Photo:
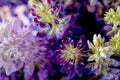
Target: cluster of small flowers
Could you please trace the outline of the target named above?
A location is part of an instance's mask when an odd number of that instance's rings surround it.
[[[120,42],[120,30],[118,26],[120,25],[120,10],[119,6],[115,12],[112,8],[105,14],[105,20],[106,20],[108,24],[113,24],[113,28],[107,33],[110,37],[109,41],[106,41],[104,37],[103,38],[100,34],[98,35],[94,34],[92,43],[89,39],[88,42],[83,35],[82,35],[75,37],[77,40],[68,37],[68,35],[73,33],[66,34],[67,36],[64,36],[60,37],[63,33],[67,32],[68,26],[71,26],[70,21],[71,20],[73,16],[72,17],[69,13],[68,15],[63,12],[67,9],[64,7],[70,6],[71,2],[71,0],[66,0],[66,2],[63,0],[29,0],[29,4],[31,15],[32,20],[30,25],[25,25],[21,21],[17,19],[12,19],[14,20],[10,21],[3,19],[0,23],[0,80],[9,79],[13,79],[16,77],[24,77],[25,80],[49,80],[50,77],[53,77],[54,73],[59,72],[65,73],[66,78],[70,79],[70,80],[77,76],[77,77],[81,78],[84,75],[88,75],[92,73],[96,75],[102,75],[102,80],[110,80],[114,79],[119,80],[120,75],[120,71],[117,67],[119,66],[119,61],[114,58],[115,57],[120,55],[120,46],[119,48]],[[92,9],[95,4],[97,0],[92,5],[92,0],[89,0]],[[56,64],[59,69],[60,66],[60,70],[56,68]],[[86,74],[85,71],[88,69],[89,70]],[[91,10],[91,13],[96,10]],[[78,4],[77,1],[76,4]],[[111,36],[112,33],[112,38]]]
[[[88,58],[88,61],[93,61],[95,62],[91,62],[89,67],[91,67],[91,71],[95,72],[97,74],[103,74],[103,75],[102,79],[105,80],[112,80],[114,78],[116,80],[120,80],[119,79],[120,76],[118,75],[114,75],[118,73],[119,74],[120,70],[117,68],[112,68],[111,66],[117,67],[120,64],[119,61],[118,61],[111,57],[114,56],[119,56],[120,50],[119,44],[120,42],[120,29],[118,27],[120,23],[119,20],[120,20],[120,16],[119,15],[120,11],[119,6],[115,12],[113,9],[110,9],[107,13],[106,11],[105,18],[106,22],[107,20],[107,24],[113,24],[113,26],[112,30],[111,30],[107,33],[109,37],[110,35],[110,40],[106,42],[104,38],[102,38],[100,34],[97,37],[96,33],[93,37],[93,44],[89,41],[88,40],[88,45],[91,50],[93,54]],[[116,76],[116,79],[115,78]]]

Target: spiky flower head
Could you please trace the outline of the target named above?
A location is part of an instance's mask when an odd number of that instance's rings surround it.
[[[39,25],[41,31],[48,33],[49,36],[57,35],[62,32],[62,31],[65,27],[68,21],[69,17],[67,16],[63,16],[64,12],[63,11],[63,4],[56,0],[30,0],[29,3],[31,7],[31,12],[34,19],[34,22],[38,25]]]
[[[84,63],[83,60],[83,56],[85,52],[83,49],[82,40],[80,40],[76,46],[73,45],[75,45],[73,40],[70,38],[67,40],[62,40],[62,44],[60,48],[58,49],[58,53],[59,53],[57,57],[57,60],[60,65],[63,66],[62,70],[67,73],[71,75],[72,74],[77,73],[81,78]]]
[[[17,71],[23,67],[23,65],[25,65],[24,67],[29,74],[33,74],[32,73],[34,69],[34,65],[33,60],[34,56],[32,56],[39,52],[39,46],[37,42],[37,39],[32,34],[32,26],[26,26],[28,27],[22,26],[22,25],[20,21],[19,20],[15,20],[10,22],[11,21],[2,20],[2,23],[0,23],[0,68],[4,68],[5,71],[7,75],[13,74],[12,73]]]
[[[105,20],[106,20],[108,24],[113,24],[117,26],[120,25],[120,8],[119,6],[115,12],[112,8],[107,12],[106,12],[105,16]]]
[[[115,12],[112,8],[107,12],[106,13],[104,18],[107,22],[107,24],[113,24],[113,27],[111,31],[107,33],[109,34],[107,35],[110,35],[118,31],[118,27],[116,26],[120,25],[120,7],[117,7],[117,10]]]
[[[113,39],[110,40],[110,45],[111,43],[112,48],[116,55],[119,54],[120,50],[120,30],[116,33],[118,34],[113,35],[115,36],[111,38]]]
[[[109,57],[114,54],[112,47],[106,42],[105,42],[104,38],[102,38],[100,34],[98,36],[95,34],[93,38],[93,42],[92,44],[89,40],[88,43],[89,47],[91,50],[93,54],[89,56],[91,57],[88,58],[88,61],[95,61],[91,63],[92,67],[92,71],[93,71],[97,70],[97,74],[103,74],[107,75],[109,73],[107,72],[110,68],[108,67],[111,65],[112,61],[113,60]]]

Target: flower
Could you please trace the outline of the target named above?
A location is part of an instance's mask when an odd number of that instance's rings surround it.
[[[118,30],[117,34],[113,35],[115,36],[111,38],[113,39],[110,39],[110,43],[114,52],[116,53],[114,54],[118,54],[120,51],[120,45],[119,47],[120,43],[120,30]]]
[[[95,71],[96,74],[101,74],[108,75],[108,71],[110,70],[109,66],[113,63],[113,60],[109,57],[112,55],[114,55],[114,52],[112,48],[108,43],[104,41],[104,37],[103,39],[100,34],[98,36],[95,34],[93,38],[93,45],[89,40],[88,43],[89,47],[91,50],[93,54],[89,56],[91,57],[88,58],[88,61],[94,61],[94,62],[90,64],[92,68],[92,71]]]
[[[111,8],[116,9],[120,4],[120,0],[114,0],[116,1],[110,0],[105,1],[107,0],[103,1],[103,2],[107,8]]]
[[[84,61],[83,63],[83,58],[84,54],[83,56],[84,52],[85,54],[84,49],[82,43],[82,39],[80,40],[76,46],[75,48],[74,43],[72,39],[70,37],[67,41],[63,40],[62,39],[62,44],[60,48],[59,48],[57,52],[59,53],[57,57],[57,61],[59,65],[60,64],[62,67],[63,65],[62,71],[68,74],[68,76],[72,77],[70,78],[74,77],[75,73],[79,74],[77,75],[81,77],[82,76],[82,72],[84,68],[83,69]]]
[[[11,22],[6,20],[2,20],[2,23],[0,23],[0,68],[2,68],[3,67],[6,73],[6,75],[9,75],[19,70],[24,66],[25,70],[30,74],[32,74],[34,70],[34,56],[32,56],[39,52],[39,45],[38,45],[36,37],[32,35],[32,26],[26,26],[28,27],[22,26],[21,22],[17,20],[11,21]]]
[[[113,26],[112,30],[108,32],[108,36],[109,35],[118,31],[118,27],[116,26],[120,25],[120,7],[117,7],[117,10],[115,12],[112,8],[107,12],[106,13],[104,19],[106,20],[108,24],[113,24]]]
[[[120,12],[120,8],[119,6],[115,12],[112,8],[107,12],[106,12],[105,16],[105,20],[106,20],[108,24],[113,24],[117,26],[120,24],[120,14],[119,16]]]
[[[73,2],[71,1],[73,0],[65,0],[67,1],[61,0],[61,2],[64,2],[66,7],[70,6]],[[76,2],[76,1],[75,0],[75,2]]]
[[[38,26],[39,24],[40,29],[38,29],[46,33],[50,36],[54,36],[54,35],[58,36],[64,29],[69,20],[69,17],[71,16],[64,16],[63,13],[64,15],[63,8],[63,4],[56,0],[57,1],[49,0],[29,0],[29,3],[31,7],[31,12],[34,19],[34,21]]]

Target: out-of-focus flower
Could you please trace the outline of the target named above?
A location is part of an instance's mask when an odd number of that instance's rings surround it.
[[[46,33],[50,36],[56,35],[58,36],[64,29],[69,20],[70,16],[64,16],[63,7],[64,6],[61,2],[60,4],[59,1],[55,0],[57,1],[51,0],[29,0],[29,3],[31,7],[31,12],[34,19],[34,22],[39,25],[41,31],[45,32]]]
[[[6,6],[2,6],[1,8],[0,6],[0,11],[1,9],[0,14],[0,18],[3,18],[11,21],[14,17],[11,15],[10,11],[10,7]]]
[[[50,45],[50,43],[48,39],[43,37],[39,37],[42,36],[38,34],[40,33],[35,34],[38,36],[38,40],[40,40],[36,43],[39,43],[36,45],[39,45],[39,53],[35,54],[34,53],[34,58],[35,64],[36,64],[38,69],[37,72],[35,75],[32,75],[33,77],[36,76],[37,73],[37,75],[39,79],[37,80],[50,80],[48,78],[50,77],[48,76],[53,76],[55,72],[54,68],[53,70],[53,65],[51,63],[55,62],[53,61],[55,60],[53,54],[55,53],[51,50]],[[29,80],[32,78],[29,77],[25,80]]]
[[[120,30],[117,32],[118,33],[113,36],[115,37],[112,37],[111,41],[110,39],[110,43],[114,52],[116,53],[114,54],[119,54],[120,50],[120,45],[119,47],[120,43]]]
[[[59,0],[59,2],[64,4],[64,11],[69,10],[75,10],[76,11],[80,9],[81,5],[80,2],[82,1],[74,0]],[[68,11],[67,13],[69,13]],[[72,13],[73,13],[73,12],[72,11]]]
[[[111,69],[109,72],[109,77],[105,75],[102,75],[101,80],[119,80],[120,78],[120,70],[118,69]],[[114,65],[114,64],[113,63],[113,65]]]
[[[94,12],[96,7],[95,7],[97,4],[98,0],[88,0],[89,2],[89,4],[87,4],[87,10],[90,12]]]
[[[7,20],[11,21],[17,18],[18,19],[21,20],[23,24],[26,25],[26,26],[30,24],[29,16],[28,17],[25,14],[26,11],[29,11],[27,10],[27,6],[26,5],[19,5],[20,6],[14,7],[14,9],[8,6],[8,5],[5,5],[1,7],[0,8],[1,11],[0,11],[0,19],[4,18],[3,19],[7,19]],[[15,16],[13,14],[16,14],[17,16]],[[28,15],[29,15],[29,14]]]
[[[53,68],[53,66],[52,66],[50,61],[52,61],[46,58],[45,58],[41,60],[39,60],[39,65],[37,62],[38,66],[38,70],[37,75],[39,79],[40,80],[50,80],[48,78],[50,77],[48,76],[53,76],[55,74],[55,70]],[[48,55],[46,54],[46,56],[50,56]],[[41,56],[40,58],[42,58]]]
[[[15,8],[14,12],[17,14],[17,18],[20,19],[23,22],[24,25],[29,25],[30,24],[29,18],[28,18],[29,16],[28,17],[24,14],[26,10],[27,11],[27,9],[28,9],[26,5],[20,5]],[[28,14],[28,15],[30,15]]]
[[[41,68],[38,73],[39,80],[48,80],[48,70],[44,69]]]
[[[107,8],[111,8],[116,9],[120,4],[120,0],[104,0],[103,3]]]
[[[118,71],[114,70],[113,74],[111,74],[112,78],[111,80],[120,80],[120,70]]]
[[[79,77],[81,77],[83,69],[84,69],[83,66],[84,66],[83,57],[85,52],[83,48],[82,41],[82,39],[79,41],[76,47],[73,45],[75,45],[72,39],[69,38],[68,41],[63,40],[62,43],[61,47],[59,48],[57,52],[59,53],[57,57],[58,65],[59,63],[62,67],[63,65],[62,71],[68,74],[70,78],[71,77],[72,78],[77,73]]]
[[[70,80],[70,77],[66,76],[64,77],[62,77],[61,80]]]
[[[72,0],[68,0],[64,1],[65,0],[60,0],[62,3],[63,1],[66,7],[70,6],[73,2]],[[76,2],[75,0],[73,1]]]
[[[113,27],[111,31],[107,33],[110,34],[118,31],[118,27],[116,26],[120,25],[120,7],[117,7],[117,10],[115,12],[112,8],[107,12],[106,13],[104,18],[107,22],[107,24],[113,24]]]
[[[0,6],[5,5],[15,6],[18,5],[16,6],[23,4],[27,4],[27,1],[29,0],[0,0]]]
[[[13,74],[12,73],[17,71],[23,67],[24,64],[24,67],[27,73],[32,74],[34,70],[34,55],[39,52],[39,46],[37,42],[37,39],[32,34],[33,27],[31,26],[26,26],[28,27],[22,26],[23,25],[19,22],[21,21],[16,20],[9,22],[11,21],[2,20],[2,23],[0,25],[0,68],[4,68],[7,75]]]
[[[94,35],[93,40],[93,45],[92,43],[88,41],[89,48],[90,48],[93,54],[88,58],[88,61],[95,61],[91,63],[90,62],[92,69],[91,71],[97,71],[94,73],[98,74],[102,74],[107,75],[110,73],[107,71],[112,70],[108,67],[113,63],[113,60],[109,57],[112,55],[114,55],[113,49],[112,48],[108,43],[103,40],[105,39],[100,36],[102,35],[95,36],[97,35]]]

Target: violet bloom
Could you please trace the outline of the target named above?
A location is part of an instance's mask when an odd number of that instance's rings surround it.
[[[38,25],[39,25],[41,31],[45,32],[45,34],[46,32],[48,36],[55,36],[59,37],[59,34],[63,32],[63,30],[67,27],[65,27],[68,22],[69,22],[70,18],[70,16],[64,16],[63,6],[64,6],[63,4],[56,0],[29,0],[29,3],[31,8],[31,12],[34,19],[34,22]]]
[[[75,73],[77,73],[79,77],[81,77],[83,69],[84,69],[83,66],[84,66],[83,57],[85,52],[82,44],[82,40],[79,41],[77,45],[78,46],[74,46],[74,44],[73,40],[69,38],[68,41],[64,41],[63,39],[61,47],[58,49],[58,54],[57,58],[58,64],[61,64],[59,65],[63,66],[62,71],[66,72],[71,78],[74,77]]]
[[[6,75],[11,75],[12,73],[17,71],[23,67],[24,64],[24,67],[27,73],[32,74],[34,70],[33,57],[34,59],[33,55],[37,53],[38,53],[39,47],[38,43],[35,42],[37,41],[35,37],[35,36],[32,35],[32,27],[30,26],[26,26],[28,27],[22,26],[23,25],[19,22],[21,21],[15,20],[10,22],[10,21],[3,20],[1,24],[0,22],[0,68],[4,68],[4,69],[6,73]]]

